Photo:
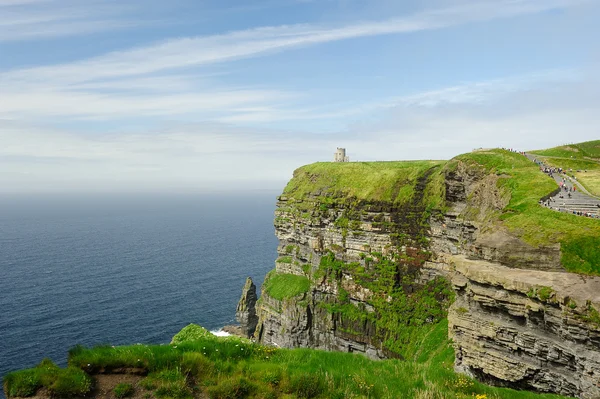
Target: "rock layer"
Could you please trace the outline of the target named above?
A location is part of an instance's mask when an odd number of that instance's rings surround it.
[[[240,325],[241,335],[248,337],[253,337],[258,321],[258,317],[256,313],[256,304],[257,300],[256,287],[251,278],[248,277],[242,291],[242,295],[238,303],[236,311],[236,319]]]
[[[584,277],[568,273],[519,270],[479,260],[469,260],[462,257],[453,257],[450,261],[450,270],[444,270],[450,277],[457,294],[456,299],[449,312],[449,335],[453,340],[456,353],[455,369],[494,384],[592,399],[600,397],[600,326],[592,308],[600,306],[600,278]]]
[[[309,292],[297,297],[280,300],[271,297],[263,290],[258,308],[259,322],[256,335],[261,342],[282,347],[307,347],[326,350],[363,353],[372,359],[386,358],[386,354],[373,339],[375,326],[368,322],[350,322],[326,310],[327,304],[335,304],[341,288],[348,292],[350,299],[357,307],[368,308],[366,301],[370,294],[367,290],[353,283],[351,275],[345,274],[339,283],[322,278],[315,280]],[[391,220],[390,212],[370,210],[363,214],[364,221],[352,229],[336,226],[335,222],[344,214],[344,207],[332,208],[323,213],[315,212],[309,217],[298,216],[297,209],[319,209],[320,205],[314,198],[298,201],[283,196],[278,199],[275,223],[277,236],[280,242],[278,249],[279,257],[276,263],[275,272],[305,276],[317,273],[323,256],[332,251],[347,262],[361,262],[361,255],[368,251],[389,252],[393,246],[389,233],[382,229],[373,226],[374,220]]]

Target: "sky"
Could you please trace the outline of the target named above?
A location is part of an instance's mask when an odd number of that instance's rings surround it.
[[[0,193],[189,192],[282,189],[296,167],[313,162],[331,160],[336,147],[345,147],[352,161],[446,159],[477,148],[508,147],[529,150],[600,138],[600,0],[169,0],[0,0]]]

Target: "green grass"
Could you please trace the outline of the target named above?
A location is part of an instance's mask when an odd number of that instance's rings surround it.
[[[530,151],[533,154],[556,157],[577,159],[592,158],[600,159],[600,140],[596,140],[574,144],[570,144],[566,145],[543,150]]]
[[[54,397],[84,396],[92,390],[92,380],[89,375],[79,368],[72,367],[64,368],[60,368],[48,359],[44,359],[39,365],[34,368],[13,372],[5,376],[3,382],[6,393],[11,397],[19,396],[23,397],[32,396],[41,388],[47,388],[50,394]]]
[[[176,334],[172,339],[171,344],[178,344],[184,342],[194,341],[202,339],[210,339],[216,337],[211,332],[200,326],[195,324],[189,324]]]
[[[266,293],[273,298],[280,300],[287,299],[300,295],[309,291],[310,286],[310,282],[307,277],[294,275],[293,274],[277,273],[271,272],[265,280],[263,287]]]
[[[176,345],[139,345],[111,348],[113,352],[107,352],[106,347],[86,348],[79,347],[69,355],[69,364],[90,364],[90,369],[99,369],[109,365],[131,366],[135,357],[124,357],[123,353],[130,352],[145,356],[141,362],[152,366],[150,373],[139,385],[158,398],[190,398],[204,392],[211,398],[372,398],[410,398],[421,399],[434,398],[471,399],[476,395],[484,395],[488,399],[558,399],[563,397],[556,395],[547,395],[501,388],[490,387],[453,372],[454,353],[447,338],[447,323],[443,322],[433,326],[425,334],[415,337],[411,351],[405,360],[372,361],[361,355],[304,349],[289,350],[266,347],[240,340],[206,339],[202,338]],[[12,373],[4,379],[9,393],[14,392],[21,374],[29,370]],[[176,364],[168,364],[163,361],[154,361],[165,357],[178,360]]]
[[[539,155],[547,157],[553,157],[566,158],[576,160],[582,160],[586,156],[575,147],[569,146],[561,146],[563,147],[558,147],[542,150],[529,151],[532,154]]]
[[[413,189],[419,177],[430,168],[443,165],[444,161],[404,161],[400,162],[369,162],[329,163],[321,162],[301,167],[294,172],[294,177],[284,189],[283,195],[291,198],[302,199],[316,195],[325,197],[377,201],[384,201],[394,203],[403,203],[409,200],[413,193]]]
[[[451,162],[464,162],[472,167],[479,167],[487,173],[494,173],[501,176],[498,183],[501,190],[507,191],[510,195],[510,200],[500,216],[498,223],[505,226],[514,234],[534,246],[561,243],[561,262],[568,271],[590,274],[600,274],[600,255],[597,246],[590,248],[589,244],[598,243],[600,235],[600,222],[596,219],[589,219],[547,209],[538,205],[539,199],[553,191],[557,186],[551,178],[540,174],[538,166],[518,154],[501,150],[465,154],[457,157]]]
[[[118,399],[120,399],[133,396],[135,390],[132,384],[126,383],[118,383],[113,390],[114,396]]]

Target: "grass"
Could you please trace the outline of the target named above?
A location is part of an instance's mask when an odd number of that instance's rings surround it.
[[[118,383],[113,390],[113,392],[114,396],[118,399],[120,399],[133,396],[135,390],[132,384],[126,383]]]
[[[554,167],[559,167],[565,169],[570,176],[574,176],[580,184],[582,184],[592,195],[600,196],[600,162],[588,160],[574,159],[555,157],[540,157],[547,164]]]
[[[266,347],[240,340],[207,339],[203,338],[174,345],[139,345],[112,348],[108,352],[106,347],[86,348],[79,347],[68,356],[71,367],[84,364],[94,370],[119,363],[119,367],[129,367],[137,363],[136,356],[143,355],[142,363],[148,365],[149,374],[139,385],[158,398],[185,398],[198,397],[202,391],[212,399],[231,398],[411,398],[421,399],[432,398],[472,399],[477,396],[489,399],[558,399],[563,397],[486,386],[467,377],[455,374],[453,370],[454,353],[447,338],[447,323],[443,322],[434,326],[425,334],[415,338],[412,351],[406,360],[372,361],[361,355],[302,349],[289,350]],[[19,376],[27,370],[8,375],[5,381],[9,394],[17,385]],[[177,359],[175,365],[160,359]],[[124,357],[127,352],[136,355]]]
[[[430,168],[443,165],[444,161],[404,161],[402,162],[365,162],[335,163],[321,162],[301,167],[294,172],[294,177],[284,189],[283,195],[291,198],[302,199],[316,195],[332,198],[351,198],[359,200],[378,201],[384,201],[394,203],[404,203],[412,196],[414,187],[418,178]]]
[[[44,359],[39,365],[34,368],[13,372],[4,377],[3,383],[6,392],[10,397],[14,397],[18,396],[23,397],[32,396],[41,388],[46,388],[53,397],[59,397],[82,396],[90,392],[92,388],[92,380],[89,375],[79,368],[74,367],[60,368],[48,359]]]
[[[171,344],[178,344],[184,342],[193,341],[203,339],[213,339],[216,337],[211,332],[200,326],[195,324],[189,324],[177,333],[172,339]]]
[[[497,223],[506,227],[514,234],[534,246],[561,243],[561,262],[567,270],[580,273],[600,275],[600,250],[597,249],[600,242],[600,224],[598,220],[585,218],[565,213],[556,212],[538,205],[539,199],[555,189],[556,185],[552,179],[541,174],[538,167],[521,155],[504,150],[492,150],[490,151],[465,154],[457,157],[451,162],[463,162],[475,168],[479,167],[487,173],[494,173],[501,176],[498,183],[501,190],[506,190],[510,195],[510,201],[501,214]]]
[[[543,150],[530,151],[533,154],[563,158],[584,159],[600,159],[600,140],[596,140],[574,144],[570,144]]]
[[[310,286],[310,282],[307,277],[290,274],[271,272],[265,280],[263,288],[268,295],[278,300],[288,299],[300,295],[309,291]]]

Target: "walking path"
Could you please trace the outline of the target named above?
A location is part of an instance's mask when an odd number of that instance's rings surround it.
[[[540,200],[540,204],[554,210],[575,214],[581,216],[596,218],[600,218],[600,199],[593,196],[580,184],[576,184],[574,180],[566,174],[566,172],[556,168],[552,168],[546,165],[534,155],[529,154],[525,154],[526,157],[540,166],[541,171],[553,178],[559,186],[560,190],[546,199]]]

